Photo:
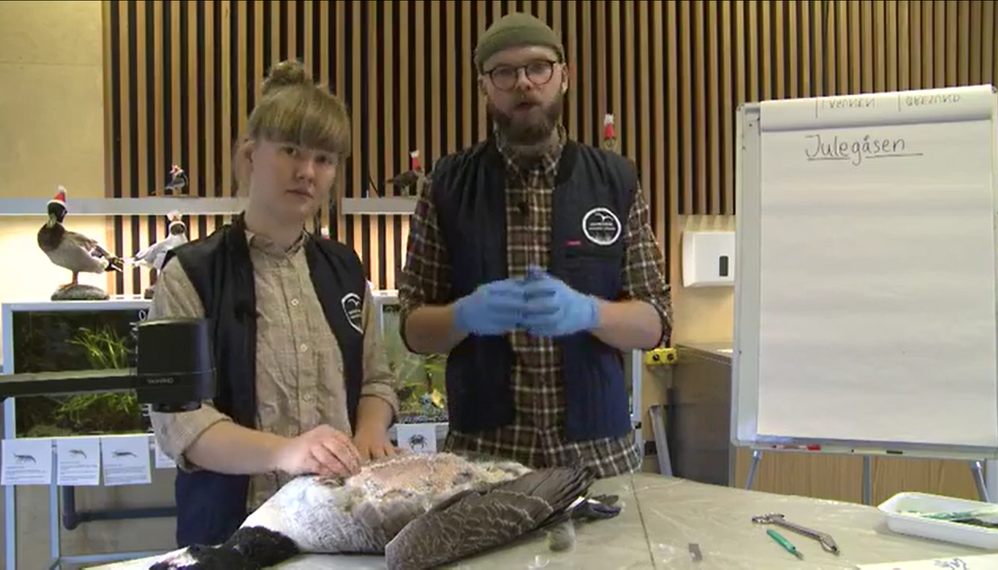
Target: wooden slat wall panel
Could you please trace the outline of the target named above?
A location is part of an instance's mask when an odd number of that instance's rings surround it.
[[[637,162],[652,211],[652,225],[666,252],[671,251],[671,229],[679,215],[734,215],[735,111],[740,104],[758,100],[989,83],[998,83],[995,1],[832,1],[817,0],[660,2],[612,1],[505,1],[439,2],[424,0],[329,2],[286,0],[249,3],[193,0],[158,1],[105,1],[107,195],[141,197],[164,182],[171,164],[181,164],[191,177],[191,191],[201,197],[233,194],[230,157],[233,141],[242,133],[266,72],[275,61],[296,57],[346,101],[354,118],[355,153],[340,175],[338,196],[369,197],[372,185],[383,191],[383,181],[409,168],[409,150],[419,149],[423,165],[487,136],[487,117],[472,68],[471,53],[479,35],[496,19],[511,11],[529,11],[546,21],[564,37],[573,82],[565,108],[565,123],[573,138],[599,145],[604,113],[615,114],[620,151]],[[315,223],[359,251],[377,288],[395,288],[409,227],[405,216],[342,216],[333,203]],[[165,233],[164,220],[136,216],[109,221],[110,243],[128,255]],[[111,279],[115,293],[140,293],[154,276],[137,271]],[[226,220],[225,216],[188,220],[193,238],[206,235]]]

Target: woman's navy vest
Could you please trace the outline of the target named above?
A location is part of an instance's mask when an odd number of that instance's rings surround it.
[[[619,300],[622,295],[626,224],[638,183],[633,164],[620,155],[569,141],[563,151],[553,196],[550,273],[578,291],[608,300]],[[479,285],[507,278],[506,207],[506,168],[502,157],[492,140],[442,159],[433,168],[431,193],[452,271],[449,303],[474,291]],[[555,339],[560,351],[567,408],[565,434],[569,440],[580,441],[623,436],[632,430],[622,353],[586,332]],[[470,335],[450,352],[445,372],[451,427],[464,433],[495,429],[515,420],[511,380],[512,350],[507,336],[482,337]]]
[[[172,250],[166,259],[175,256],[196,289],[212,327],[218,390],[214,405],[243,427],[256,429],[257,401],[255,389],[256,369],[256,307],[254,274],[245,233],[245,225],[241,215],[205,239],[194,241]],[[327,320],[342,352],[350,423],[354,427],[362,383],[363,341],[361,318],[367,284],[365,271],[354,250],[335,241],[308,237],[304,245],[312,282]],[[186,472],[178,469],[175,488],[178,515],[176,537],[179,548],[195,544],[219,544],[227,540],[245,519],[250,477],[203,471]]]

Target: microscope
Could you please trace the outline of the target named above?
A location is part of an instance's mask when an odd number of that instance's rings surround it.
[[[0,376],[0,401],[7,398],[43,395],[68,395],[81,393],[135,391],[139,404],[149,404],[154,412],[175,413],[199,409],[203,400],[213,399],[216,395],[216,378],[210,328],[206,319],[161,318],[142,321],[136,327],[136,348],[133,360],[135,367],[120,369],[12,374]]]

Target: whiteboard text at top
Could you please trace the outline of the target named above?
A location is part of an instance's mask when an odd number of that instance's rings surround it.
[[[868,134],[860,138],[835,135],[831,137],[824,137],[820,134],[810,134],[803,136],[807,142],[805,151],[808,161],[847,161],[855,166],[859,166],[867,159],[894,158],[906,158],[922,156],[921,152],[911,152],[907,150],[907,141],[903,138],[874,137]]]

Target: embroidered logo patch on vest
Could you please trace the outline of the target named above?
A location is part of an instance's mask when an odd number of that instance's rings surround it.
[[[620,221],[616,215],[609,209],[602,207],[597,207],[589,211],[583,216],[582,223],[582,228],[585,235],[588,240],[595,244],[603,246],[608,246],[614,244],[619,239],[622,229]]]
[[[348,322],[356,330],[360,333],[363,333],[362,322],[362,303],[360,297],[354,293],[349,293],[341,299],[341,304]]]

